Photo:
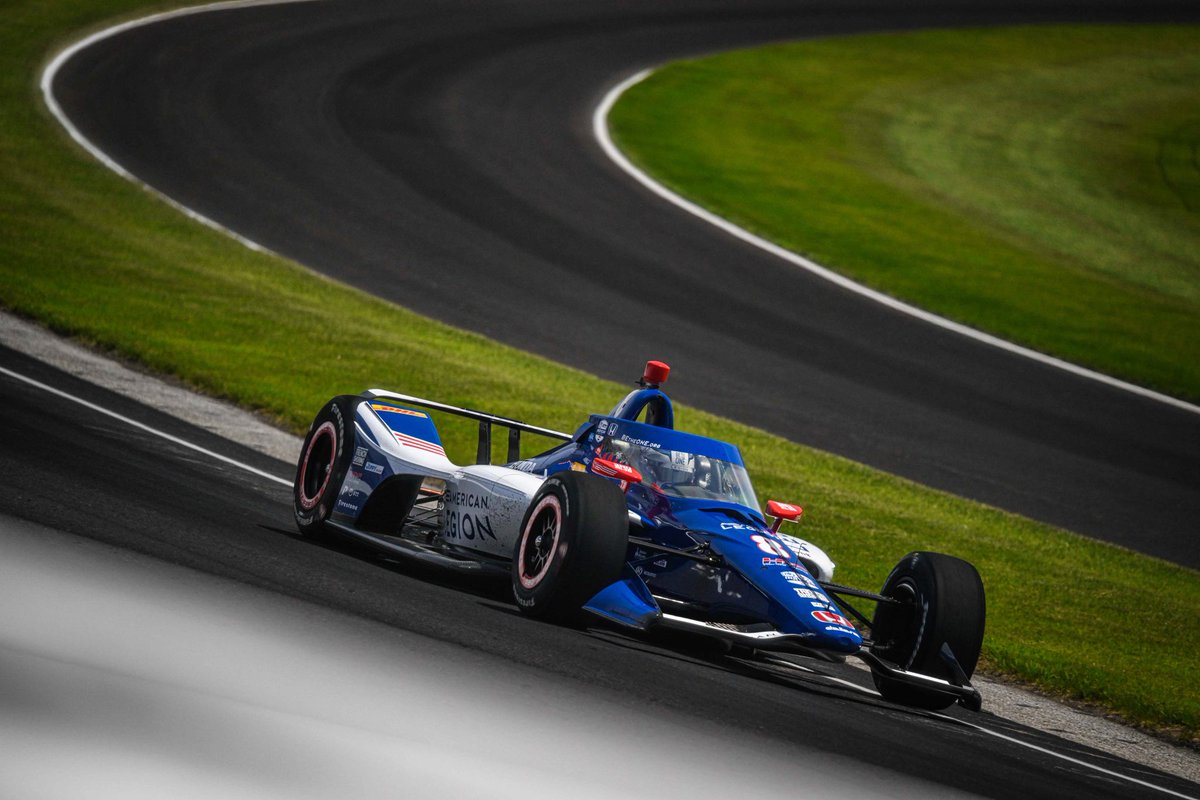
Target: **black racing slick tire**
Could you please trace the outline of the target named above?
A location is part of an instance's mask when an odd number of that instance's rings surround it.
[[[872,627],[873,654],[906,670],[954,682],[962,677],[970,678],[978,661],[983,641],[986,613],[984,587],[978,572],[968,561],[939,553],[913,552],[902,558],[887,579],[880,594],[902,602],[878,604]],[[875,673],[875,684],[884,699],[905,705],[934,710],[946,708],[956,701],[952,694],[918,687]],[[942,646],[947,644],[964,675],[957,676],[942,654]]]
[[[540,487],[524,516],[512,557],[512,585],[518,607],[525,615],[557,623],[572,622],[580,618],[582,605],[603,588],[619,578],[626,559],[628,536],[628,515],[624,496],[616,484],[606,479],[584,473],[566,471],[550,476]]]
[[[354,449],[354,423],[355,411],[361,398],[353,396],[339,396],[330,400],[316,416],[302,445],[294,482],[294,517],[300,534],[307,537],[319,538],[328,534],[326,523],[336,503],[338,493],[350,468]]]

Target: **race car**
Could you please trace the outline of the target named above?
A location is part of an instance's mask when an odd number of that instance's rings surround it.
[[[661,389],[671,369],[660,361],[649,361],[636,387],[607,414],[593,414],[572,435],[430,400],[377,389],[332,398],[317,415],[302,445],[294,485],[294,518],[302,536],[351,537],[389,554],[451,569],[508,575],[520,611],[555,623],[599,618],[633,630],[676,629],[718,639],[750,658],[778,651],[837,660],[856,656],[868,665],[884,699],[926,709],[942,709],[954,703],[978,711],[982,699],[970,682],[982,646],[986,599],[979,572],[967,561],[935,552],[912,552],[898,562],[878,594],[833,583],[834,563],[820,547],[780,530],[784,522],[800,519],[802,507],[772,500],[761,510],[737,446],[675,429],[672,401]],[[460,466],[449,460],[430,411],[465,417],[480,424],[475,464]],[[520,459],[521,433],[535,434],[562,442],[534,457]],[[491,465],[493,428],[508,430],[507,464]],[[876,603],[870,620],[851,604],[849,598]]]

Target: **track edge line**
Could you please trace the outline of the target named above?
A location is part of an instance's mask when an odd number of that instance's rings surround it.
[[[890,309],[981,343],[1062,371],[1195,414],[1200,415],[1200,406],[1078,365],[1014,343],[911,305],[848,278],[807,258],[756,235],[685,198],[655,180],[631,162],[613,143],[608,122],[609,113],[623,94],[652,75],[656,69],[642,69],[610,88],[594,111],[592,120],[593,134],[605,155],[619,168],[652,193],[690,214],[722,230],[733,237],[784,260],[820,278]]]
[[[73,57],[94,44],[124,32],[166,20],[208,12],[255,6],[310,2],[317,0],[220,0],[220,1],[166,11],[118,23],[90,34],[68,45],[56,53],[43,70],[39,80],[39,85],[43,101],[49,111],[77,144],[108,169],[142,189],[194,221],[226,235],[254,252],[278,256],[274,251],[238,233],[207,216],[181,203],[137,177],[84,135],[67,116],[53,93],[53,83],[61,68]]]

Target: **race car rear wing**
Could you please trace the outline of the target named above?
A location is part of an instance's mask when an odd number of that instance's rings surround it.
[[[520,433],[524,432],[569,442],[573,437],[569,434],[528,424],[521,421],[425,399],[379,389],[370,389],[362,393],[363,397],[369,399],[384,399],[407,403],[479,421],[479,437],[476,464],[490,464],[492,447],[491,430],[494,424],[508,429],[507,462],[514,462],[520,460]]]

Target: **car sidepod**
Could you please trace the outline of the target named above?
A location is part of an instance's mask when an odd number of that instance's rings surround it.
[[[510,556],[519,533],[521,521],[533,497],[543,482],[543,478],[502,466],[474,465],[456,470],[447,481],[444,497],[445,511],[442,533],[444,541],[457,547],[506,559]]]

